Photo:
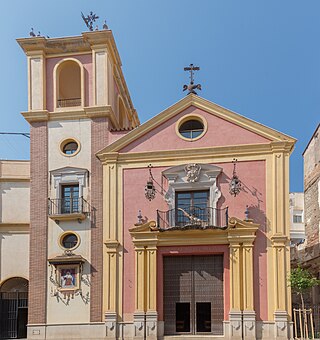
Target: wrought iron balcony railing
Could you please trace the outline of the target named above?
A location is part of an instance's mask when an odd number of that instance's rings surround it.
[[[57,107],[59,108],[70,107],[81,106],[81,98],[70,98],[66,99],[58,99],[57,102]]]
[[[88,212],[89,214],[89,203],[82,197],[69,198],[71,197],[67,198],[53,199],[48,198],[49,208],[49,216],[54,216],[73,215],[83,215],[85,216]],[[79,218],[78,216],[76,217]]]
[[[160,230],[183,229],[207,229],[211,228],[226,229],[228,225],[228,208],[218,209],[210,207],[202,208],[194,206],[184,206],[176,209],[172,209],[167,211],[163,211],[157,210],[157,225]]]

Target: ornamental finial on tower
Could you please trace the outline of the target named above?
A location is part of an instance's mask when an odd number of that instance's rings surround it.
[[[81,11],[81,15],[83,20],[90,31],[93,31],[93,24],[98,18],[99,20],[99,16],[98,16],[91,11],[90,14],[85,17],[83,13]]]
[[[183,91],[188,90],[188,93],[186,94],[197,94],[195,91],[195,89],[197,89],[201,90],[201,84],[194,84],[194,73],[192,72],[200,70],[200,67],[195,66],[192,64],[190,64],[189,67],[185,67],[184,70],[185,71],[189,71],[190,73],[190,84],[188,85],[184,85],[183,87]]]

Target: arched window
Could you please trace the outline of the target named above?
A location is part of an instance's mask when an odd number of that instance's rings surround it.
[[[76,61],[72,60],[66,60],[61,63],[58,67],[56,71],[56,95],[57,101],[56,106],[57,108],[72,107],[82,106],[82,70],[80,65]]]
[[[28,280],[25,279],[20,277],[13,277],[15,278],[11,278],[3,282],[0,287],[0,293],[17,292],[28,292],[28,287],[29,285]]]

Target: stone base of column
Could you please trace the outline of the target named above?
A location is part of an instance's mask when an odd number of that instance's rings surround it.
[[[146,339],[155,340],[157,340],[157,322],[158,316],[157,311],[147,311],[146,314]]]
[[[253,340],[257,339],[256,338],[256,316],[255,311],[244,311],[242,312],[243,328],[243,333],[244,339]]]
[[[144,340],[145,338],[145,324],[146,319],[145,312],[135,312],[133,316],[134,318],[134,339],[139,340]]]
[[[105,315],[106,334],[106,339],[116,339],[117,335],[117,314],[114,312],[106,312]]]
[[[230,311],[229,316],[229,334],[228,338],[231,339],[235,340],[238,339],[238,340],[242,339],[242,312],[240,311]]]
[[[275,311],[274,314],[275,327],[274,334],[275,339],[290,339],[292,334],[291,333],[291,323],[288,321],[289,319],[288,313],[285,311]]]

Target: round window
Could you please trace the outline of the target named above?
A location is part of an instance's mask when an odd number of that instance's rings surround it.
[[[76,234],[72,233],[68,233],[68,234],[63,235],[61,239],[61,246],[66,249],[72,249],[76,247],[78,245],[79,241],[78,237]]]
[[[67,139],[62,142],[60,146],[61,150],[62,153],[66,156],[72,156],[76,155],[79,151],[80,149],[79,144],[76,140],[72,139]]]
[[[191,139],[189,140],[195,139],[203,134],[204,130],[204,124],[199,120],[194,119],[190,119],[182,123],[179,128],[179,132],[181,136],[187,139]]]

